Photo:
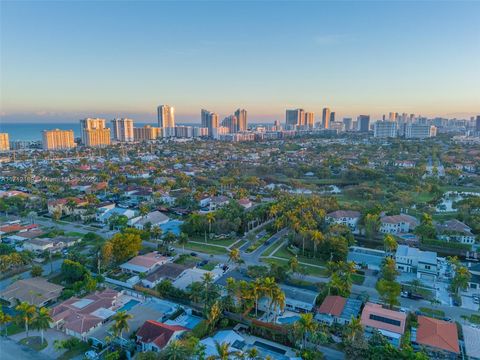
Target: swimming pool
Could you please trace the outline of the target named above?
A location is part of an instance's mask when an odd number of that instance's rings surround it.
[[[166,223],[159,226],[162,230],[163,234],[170,232],[178,236],[180,233],[181,232],[180,227],[183,222],[184,221],[176,220],[171,220]]]
[[[287,317],[280,318],[276,321],[281,324],[292,324],[296,322],[296,321],[300,319],[300,317],[296,315]]]
[[[126,311],[130,310],[136,305],[140,303],[142,303],[141,302],[137,300],[131,299],[121,307],[118,311]]]
[[[287,352],[286,351],[277,347],[264,343],[259,341],[255,341],[253,344],[253,346],[272,352],[283,355]]]

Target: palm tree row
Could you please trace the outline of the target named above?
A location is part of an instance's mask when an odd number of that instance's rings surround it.
[[[44,331],[49,328],[52,321],[49,310],[47,308],[43,307],[38,308],[26,302],[22,302],[14,308],[18,311],[17,320],[19,323],[23,323],[26,333],[26,337],[28,337],[30,328],[40,331],[42,344],[43,344],[44,340]]]

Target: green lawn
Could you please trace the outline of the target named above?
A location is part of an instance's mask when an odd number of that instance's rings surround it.
[[[205,265],[201,267],[200,268],[204,270],[211,271],[213,270],[218,263],[214,262],[210,262]]]
[[[365,276],[358,274],[353,274],[352,276],[352,280],[354,284],[358,285],[362,285],[363,284],[365,280]]]
[[[305,265],[301,265],[301,267],[305,269],[305,274],[308,275],[323,277],[328,277],[328,274],[326,269]],[[286,266],[288,267],[288,260],[279,259],[271,258],[264,258],[260,261],[265,262],[271,264],[275,263],[276,264]]]
[[[261,256],[267,256],[271,255],[274,250],[279,246],[278,242],[275,242],[269,246],[262,254]]]
[[[83,237],[85,234],[84,233],[72,231],[73,232],[68,232],[65,234],[66,236],[75,237]]]
[[[468,316],[462,315],[461,317],[466,320],[474,324],[480,325],[480,315],[474,314],[473,313],[470,317]]]
[[[246,244],[249,241],[245,240],[242,240],[238,242],[232,247],[235,248],[239,248]]]
[[[77,346],[72,349],[68,350],[57,358],[57,360],[69,360],[81,355],[82,355],[87,351],[88,351],[90,347],[87,343],[83,342],[80,342]]]
[[[227,254],[227,249],[209,245],[210,244],[203,244],[191,243],[191,242],[186,245],[185,244],[185,249],[201,252],[209,254],[218,255]]]
[[[7,333],[10,337],[10,335],[14,335],[22,332],[26,330],[25,329],[24,327],[19,325],[15,323],[11,323],[7,328]]]
[[[207,238],[208,244],[212,244],[227,247],[231,245],[236,241],[239,240],[235,238],[217,239],[208,239],[208,235],[207,233]],[[205,237],[203,236],[195,236],[190,239],[190,240],[198,242],[205,242]]]
[[[43,344],[41,341],[41,337],[39,336],[30,336],[32,337],[27,337],[20,340],[20,344],[27,346],[32,349],[36,351],[40,351],[47,347],[48,346],[48,342],[44,338],[44,340]]]
[[[420,311],[424,314],[435,318],[442,318],[445,316],[445,312],[441,310],[424,307],[420,307],[419,310]]]
[[[325,261],[322,260],[318,258],[313,258],[301,255],[301,250],[297,256],[299,262],[301,262],[313,265],[324,266],[326,265]],[[278,257],[284,258],[284,259],[288,260],[294,255],[292,252],[287,249],[287,245],[283,245],[278,251],[271,255]]]

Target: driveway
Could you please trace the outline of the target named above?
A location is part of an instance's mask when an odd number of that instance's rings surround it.
[[[51,360],[51,358],[41,353],[39,353],[25,346],[19,344],[7,338],[1,337],[0,340],[0,352],[2,360]]]
[[[48,342],[48,346],[39,353],[49,358],[55,359],[59,357],[66,350],[55,350],[54,344],[55,340],[65,340],[71,337],[64,333],[54,329],[49,329],[44,332],[45,341],[46,339]],[[10,336],[11,340],[18,341],[26,337],[26,332],[21,333]],[[35,330],[31,330],[33,331],[29,331],[29,336],[40,336],[40,332]]]

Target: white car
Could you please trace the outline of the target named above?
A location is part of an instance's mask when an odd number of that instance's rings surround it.
[[[88,350],[90,351],[85,352],[84,357],[85,359],[92,360],[99,359],[99,357],[97,353],[93,350]]]

